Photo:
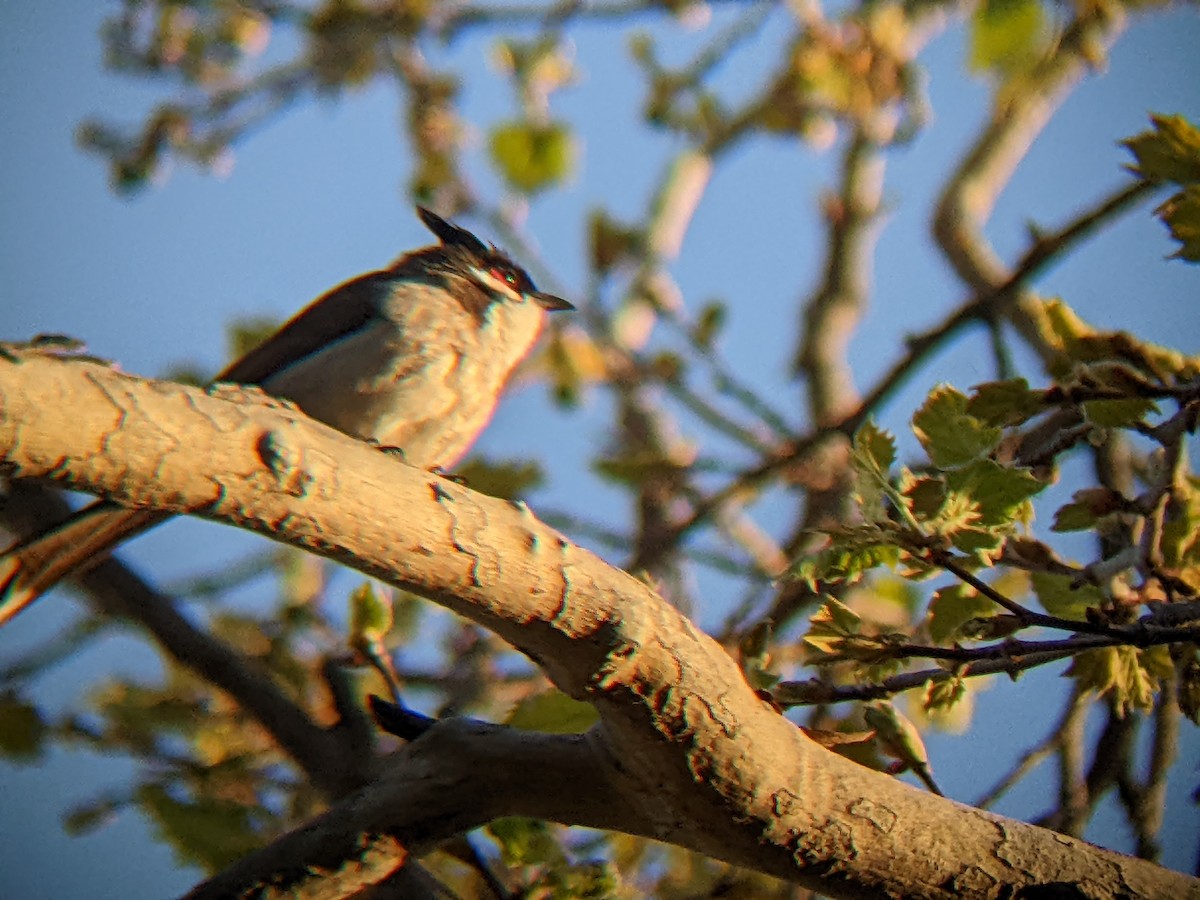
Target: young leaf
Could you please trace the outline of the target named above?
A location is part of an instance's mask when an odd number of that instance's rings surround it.
[[[913,723],[890,703],[880,702],[867,705],[864,709],[864,718],[867,724],[876,731],[876,737],[885,751],[900,761],[899,770],[911,769],[936,794],[942,793],[934,781],[929,767],[928,756],[919,731]]]
[[[860,503],[863,517],[871,522],[885,522],[888,517],[884,500],[888,490],[890,468],[895,460],[895,442],[891,435],[868,420],[856,432],[852,446],[852,459],[855,471],[855,491]]]
[[[1124,332],[1104,332],[1091,327],[1059,299],[1030,302],[1025,308],[1042,339],[1062,356],[1050,366],[1053,375],[1075,381],[1081,373],[1088,381],[1129,391],[1134,387],[1128,376],[1129,371],[1140,372],[1160,383],[1187,381],[1200,375],[1200,359],[1138,339]],[[1081,370],[1078,363],[1088,364]]]
[[[947,488],[944,478],[938,477],[916,476],[905,469],[900,481],[900,490],[907,501],[912,515],[921,523],[938,515],[947,499]]]
[[[985,383],[974,386],[965,411],[992,426],[1013,426],[1018,425],[1037,415],[1045,408],[1043,391],[1031,389],[1024,377],[1002,381]]]
[[[488,460],[474,456],[468,462],[455,466],[455,476],[462,479],[472,490],[502,499],[517,500],[543,485],[544,478],[541,468],[535,460]]]
[[[772,627],[770,619],[762,619],[743,635],[738,644],[739,663],[748,681],[757,689],[768,689],[779,681],[779,676],[770,671]]]
[[[39,709],[14,693],[7,691],[0,696],[0,756],[16,762],[32,762],[41,758],[46,745],[49,729]]]
[[[864,468],[886,476],[895,461],[896,453],[894,437],[887,431],[878,427],[873,420],[868,419],[856,432],[853,443],[855,460],[861,463]]]
[[[840,636],[856,635],[861,632],[861,619],[855,612],[835,598],[829,597],[822,608],[810,618],[811,629],[810,634],[828,634]]]
[[[1025,71],[1041,55],[1046,35],[1045,18],[1039,0],[985,0],[978,7],[971,21],[971,68],[977,71],[993,70],[1009,75]]]
[[[1135,169],[1143,178],[1173,182],[1182,186],[1200,181],[1200,131],[1182,116],[1151,115],[1153,130],[1141,133],[1123,142],[1124,146],[1131,151],[1137,161]]]
[[[350,594],[350,642],[352,646],[358,646],[364,642],[368,643],[380,640],[388,633],[393,623],[391,599],[369,582],[364,582]]]
[[[177,858],[181,863],[198,866],[209,872],[219,871],[259,847],[263,840],[254,827],[255,808],[236,802],[216,799],[176,800],[161,785],[149,784],[137,788],[136,799],[141,809],[155,825],[160,836],[173,847]]]
[[[539,865],[560,866],[566,864],[566,857],[562,849],[554,838],[549,824],[538,820],[518,817],[509,817],[494,820],[486,827],[500,847],[506,865]]]
[[[1105,516],[1117,511],[1122,507],[1120,495],[1108,488],[1087,488],[1074,493],[1071,503],[1066,504],[1057,511],[1052,527],[1052,531],[1063,532],[1089,530],[1095,527],[1099,520]]]
[[[706,349],[711,349],[727,321],[728,317],[728,309],[726,304],[715,300],[707,303],[699,310],[693,330],[693,338],[698,345]]]
[[[1191,185],[1169,198],[1155,212],[1168,227],[1174,239],[1179,242],[1180,248],[1171,256],[1191,262],[1200,262],[1200,185]]]
[[[1118,715],[1122,716],[1130,710],[1148,712],[1153,709],[1155,695],[1163,679],[1174,675],[1174,668],[1170,661],[1169,648],[1161,646],[1141,650],[1128,646],[1097,648],[1083,652],[1074,657],[1066,675],[1076,680],[1082,688],[1092,690],[1101,696],[1110,693]]]
[[[121,800],[108,797],[89,801],[73,808],[63,819],[63,828],[68,835],[78,836],[87,834],[113,822],[118,812],[124,804]]]
[[[592,265],[598,274],[605,275],[622,264],[635,258],[644,236],[640,231],[626,228],[610,217],[602,209],[593,212],[589,218],[589,241]]]
[[[505,179],[513,188],[528,193],[534,193],[566,178],[574,166],[574,146],[571,133],[565,126],[557,124],[542,125],[521,121],[505,123],[494,130],[491,139],[492,158]]]
[[[1032,572],[1031,577],[1032,585],[1043,608],[1050,614],[1061,618],[1080,621],[1086,621],[1086,609],[1100,606],[1103,601],[1103,596],[1097,586],[1086,584],[1073,588],[1071,576],[1042,572]]]
[[[966,396],[950,386],[942,385],[932,391],[924,404],[913,417],[912,423],[914,432],[924,447],[934,465],[940,468],[949,468],[963,465],[991,452],[998,444],[1002,435],[1001,429],[990,425],[968,413]]]
[[[1179,670],[1178,681],[1178,694],[1180,707],[1184,714],[1195,724],[1200,724],[1200,654],[1194,648],[1191,653],[1191,658],[1183,662]]]
[[[573,699],[560,691],[552,689],[526,698],[516,705],[506,721],[509,726],[526,730],[558,734],[583,733],[599,719],[596,710],[591,704]]]
[[[1029,518],[1021,506],[1045,488],[1046,484],[1025,469],[1003,466],[989,459],[980,459],[964,467],[947,473],[946,480],[951,489],[969,496],[977,507],[979,524],[983,526],[1011,526],[1015,520]]]
[[[1084,402],[1082,406],[1085,415],[1089,421],[1102,427],[1129,428],[1144,419],[1147,414],[1157,412],[1158,408],[1154,401],[1144,398],[1133,398],[1096,400]]]
[[[1188,476],[1176,487],[1175,510],[1164,525],[1161,546],[1165,564],[1171,568],[1173,575],[1191,587],[1193,591],[1200,591],[1200,477]]]
[[[923,699],[923,707],[926,712],[947,712],[959,703],[968,693],[966,682],[964,678],[956,676],[942,680],[931,681],[927,684]]]
[[[871,525],[845,529],[831,535],[833,542],[831,546],[813,555],[807,556],[793,564],[786,576],[805,582],[811,589],[816,590],[819,582],[855,582],[867,571],[883,564],[895,568],[900,558],[900,547],[895,534],[891,530]]]
[[[983,596],[967,585],[956,584],[936,591],[930,604],[928,626],[931,640],[936,644],[945,644],[958,636],[962,627],[973,620],[993,616],[1000,612],[1000,608],[994,602]]]

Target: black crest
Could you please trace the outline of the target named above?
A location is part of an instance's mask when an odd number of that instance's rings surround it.
[[[482,259],[489,255],[490,249],[472,233],[445,220],[425,207],[417,206],[417,212],[422,221],[444,245],[459,247]]]

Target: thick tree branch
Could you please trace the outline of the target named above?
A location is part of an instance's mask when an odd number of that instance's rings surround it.
[[[1016,891],[1038,883],[1072,882],[1082,896],[1178,896],[1198,890],[1196,881],[1146,863],[926,794],[822,749],[756,696],[726,652],[638,580],[606,564],[541,523],[523,506],[489,498],[417,469],[251,392],[215,392],[132,378],[95,363],[17,351],[0,359],[0,459],[8,475],[48,478],[122,502],[230,522],[322,554],[432,600],[490,629],[538,662],[562,690],[595,706],[602,720],[586,737],[590,767],[603,774],[612,810],[627,810],[611,827],[652,836],[837,896],[985,897],[1003,883]],[[344,834],[378,833],[390,824],[365,788],[360,817],[350,808]],[[485,790],[471,797],[450,787],[463,811],[459,829],[501,813]],[[526,800],[563,819],[579,797],[556,800],[543,794]],[[564,788],[585,797],[590,789],[575,779]],[[421,820],[428,834],[438,831],[435,820]],[[397,824],[413,820],[396,809]]]
[[[281,892],[304,892],[317,882],[324,891],[341,881],[334,896],[348,896],[391,875],[411,857],[420,857],[450,838],[502,816],[523,816],[654,836],[650,823],[616,795],[585,735],[545,735],[464,719],[445,719],[388,760],[385,774],[377,781],[349,797],[322,816],[243,860],[187,895],[198,900],[245,896],[269,884]]]

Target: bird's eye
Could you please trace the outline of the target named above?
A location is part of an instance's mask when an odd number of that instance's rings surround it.
[[[523,289],[523,280],[517,270],[506,266],[496,265],[487,270],[490,277],[507,288],[514,294],[518,296],[522,295]]]

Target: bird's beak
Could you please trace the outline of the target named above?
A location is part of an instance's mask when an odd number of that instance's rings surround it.
[[[532,292],[529,296],[545,309],[550,312],[557,311],[565,311],[574,310],[575,306],[568,301],[559,297],[543,292]]]

